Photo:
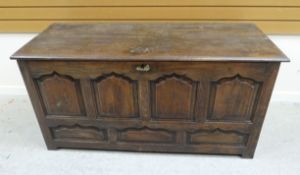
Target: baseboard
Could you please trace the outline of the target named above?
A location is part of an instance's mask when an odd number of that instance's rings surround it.
[[[299,102],[300,104],[300,92],[296,91],[274,91],[272,95],[271,101],[276,101],[276,102],[280,101],[293,102]],[[4,85],[0,86],[0,95],[27,95],[27,92],[25,87],[23,86],[2,86]]]

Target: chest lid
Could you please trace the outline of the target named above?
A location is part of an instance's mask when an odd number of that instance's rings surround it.
[[[253,62],[268,61],[272,62],[289,61],[287,57],[271,42],[267,36],[263,33],[253,24],[233,24],[211,23],[128,23],[104,23],[100,24],[53,24],[14,54],[11,58],[23,60],[94,60],[117,61],[240,61]]]

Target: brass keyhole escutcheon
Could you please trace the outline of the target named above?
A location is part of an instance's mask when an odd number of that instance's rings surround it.
[[[149,64],[140,64],[142,65],[138,65],[136,68],[137,71],[144,72],[148,72],[152,69],[151,68]]]

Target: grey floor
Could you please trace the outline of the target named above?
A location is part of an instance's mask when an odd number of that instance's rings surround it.
[[[190,154],[169,154],[147,153],[120,152],[106,151],[71,150],[65,149],[54,151],[48,151],[43,140],[29,100],[26,96],[0,96],[0,175],[26,174],[31,175],[63,174],[61,175],[69,174],[73,175],[80,174],[103,174],[107,175],[114,174],[153,174],[157,175],[176,174],[221,174],[240,175],[244,174],[255,175],[300,175],[300,104],[294,103],[271,103],[254,159],[243,159],[237,156],[192,155]]]

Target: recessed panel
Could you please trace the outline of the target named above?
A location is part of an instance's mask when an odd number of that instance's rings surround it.
[[[152,129],[145,127],[143,128],[129,128],[124,130],[120,130],[118,134],[118,141],[129,142],[152,143],[170,143],[175,142],[175,132],[173,132],[161,129]]]
[[[95,93],[98,112],[98,117],[121,117],[125,118],[136,117],[138,116],[137,89],[137,82],[125,76],[113,73],[106,75],[104,75],[93,81]]]
[[[99,142],[107,140],[107,132],[98,128],[91,126],[82,126],[75,124],[77,125],[69,126],[60,126],[52,128],[50,128],[52,132],[52,137],[53,135],[54,139],[64,141],[73,141],[92,142]]]
[[[183,120],[191,120],[193,117],[193,110],[194,110],[196,83],[191,80],[187,77],[174,74],[168,75],[161,77],[156,80],[151,82],[151,87],[152,109],[152,119]]]
[[[59,74],[55,72],[50,75],[46,75],[42,76],[36,80],[37,84],[41,97],[43,105],[45,108],[45,112],[49,115],[84,115],[84,110],[81,90],[80,88],[79,81],[72,78],[73,77]]]
[[[211,99],[209,110],[209,115],[208,119],[213,120],[222,120],[243,121],[247,121],[251,120],[251,116],[254,111],[257,102],[259,91],[260,83],[257,82],[251,79],[240,77],[242,76],[238,75],[233,77],[228,78],[224,78],[216,82],[212,82],[211,91],[210,101]]]
[[[246,145],[247,139],[248,138],[247,134],[242,133],[235,131],[226,131],[219,129],[216,129],[212,130],[199,130],[195,132],[187,134],[187,142],[190,144],[217,144],[236,145]]]

